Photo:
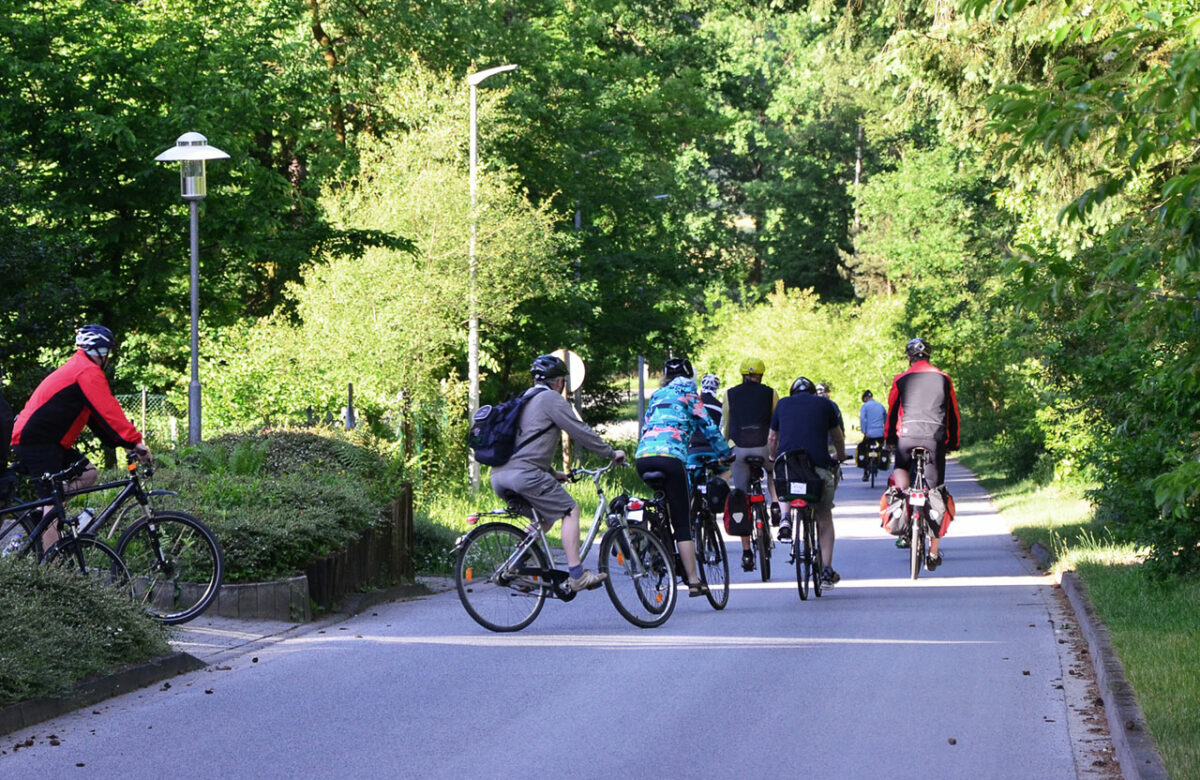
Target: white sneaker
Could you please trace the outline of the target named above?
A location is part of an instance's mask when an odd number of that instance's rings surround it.
[[[598,573],[585,569],[581,576],[577,578],[572,577],[568,579],[568,583],[572,591],[578,592],[597,588],[601,586],[607,577],[607,573]]]

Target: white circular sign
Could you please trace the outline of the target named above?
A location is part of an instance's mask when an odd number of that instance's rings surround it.
[[[575,353],[569,350],[563,349],[559,349],[552,353],[564,361],[567,365],[569,374],[568,379],[568,391],[573,393],[580,389],[583,383],[585,375],[585,367],[581,358]]]

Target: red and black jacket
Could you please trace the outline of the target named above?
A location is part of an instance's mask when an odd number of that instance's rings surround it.
[[[885,436],[887,443],[896,444],[899,438],[935,441],[944,445],[950,451],[960,447],[960,414],[951,378],[925,360],[913,362],[908,371],[896,376],[889,394]]]
[[[88,425],[106,445],[132,448],[142,441],[142,435],[128,418],[113,395],[103,369],[79,349],[71,359],[41,382],[16,420],[11,440],[12,446],[23,445],[55,444],[67,449],[73,447],[84,426]]]

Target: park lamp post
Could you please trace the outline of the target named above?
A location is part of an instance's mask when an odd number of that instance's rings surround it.
[[[508,64],[472,73],[467,76],[470,98],[470,172],[469,176],[470,198],[469,277],[468,365],[469,377],[469,420],[473,418],[479,406],[479,328],[476,289],[477,155],[477,127],[476,90],[478,85],[491,76],[518,69],[518,64]],[[470,480],[472,493],[478,490],[480,482],[480,466],[470,453]]]
[[[228,159],[229,155],[218,148],[208,145],[206,137],[196,132],[188,132],[178,138],[175,146],[159,154],[155,159],[162,162],[180,162],[181,178],[181,195],[190,205],[190,241],[191,377],[188,393],[188,442],[193,445],[201,440],[201,391],[198,366],[198,328],[199,310],[198,295],[199,273],[199,241],[198,237],[199,203],[206,195],[206,173],[205,164],[207,160]]]

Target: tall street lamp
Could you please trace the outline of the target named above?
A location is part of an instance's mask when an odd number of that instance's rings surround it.
[[[477,126],[476,87],[490,76],[518,69],[518,64],[508,64],[468,74],[467,79],[470,89],[470,228],[469,251],[469,322],[468,345],[469,380],[469,419],[472,419],[479,406],[479,335],[476,290],[476,229],[477,213],[476,209],[477,193]],[[472,492],[476,491],[480,483],[480,466],[471,454],[470,459],[470,479]]]
[[[188,394],[188,417],[189,425],[188,442],[193,444],[201,441],[201,390],[198,367],[198,330],[199,308],[198,298],[199,254],[198,224],[199,220],[199,202],[206,197],[206,160],[229,159],[227,153],[208,144],[205,136],[195,132],[188,132],[178,138],[175,145],[157,156],[155,161],[172,162],[178,161],[181,165],[181,195],[190,204],[190,242],[191,378]]]

